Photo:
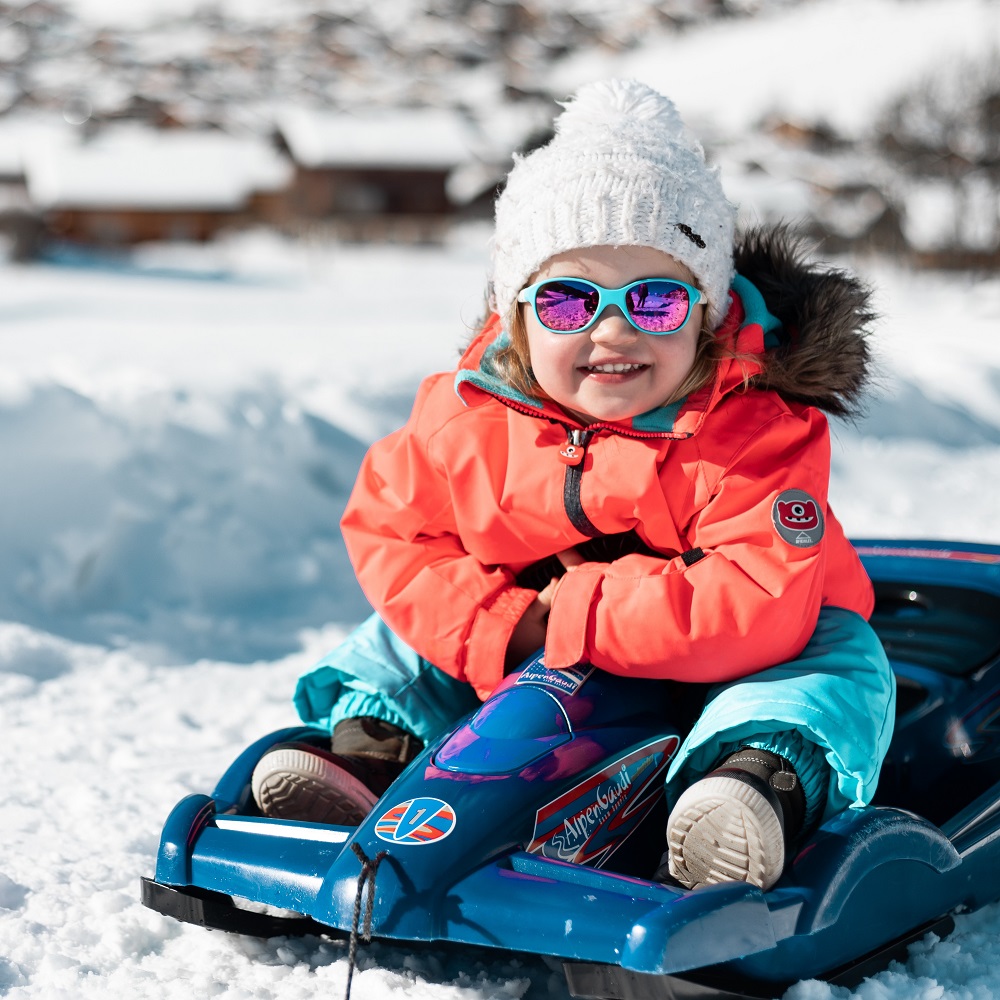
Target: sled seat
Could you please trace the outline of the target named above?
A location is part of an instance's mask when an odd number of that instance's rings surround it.
[[[875,581],[876,604],[871,622],[891,661],[905,663],[954,676],[966,676],[1000,657],[1000,596],[972,588],[937,584],[912,584],[907,581]]]

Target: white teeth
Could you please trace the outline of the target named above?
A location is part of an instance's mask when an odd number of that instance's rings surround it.
[[[621,373],[634,370],[637,370],[645,366],[638,364],[628,364],[617,363],[613,364],[607,364],[591,366],[587,366],[589,371],[607,373]]]

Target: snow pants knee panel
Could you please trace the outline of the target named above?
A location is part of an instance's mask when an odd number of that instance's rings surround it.
[[[823,749],[832,771],[824,816],[850,806],[862,806],[871,800],[892,734],[895,712],[895,680],[884,651],[873,629],[859,614],[839,608],[823,607],[814,634],[801,654],[795,659],[711,690],[703,710],[675,757],[667,776],[668,798],[672,801],[693,781],[710,771],[727,749],[760,737],[761,733],[796,730]]]
[[[294,697],[295,706],[303,722],[331,729],[342,719],[363,716],[375,717],[399,726],[426,742],[431,741],[480,704],[471,686],[453,678],[421,657],[393,634],[378,615],[373,614],[310,671],[299,679]]]

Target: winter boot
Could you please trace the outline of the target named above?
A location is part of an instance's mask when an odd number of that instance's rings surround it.
[[[667,827],[667,851],[655,878],[661,882],[671,878],[691,889],[727,881],[746,881],[767,890],[778,880],[784,868],[787,849],[801,830],[806,810],[806,798],[795,771],[786,759],[766,750],[744,748],[728,757],[719,767],[689,787],[679,798],[669,817]]]
[[[254,770],[251,781],[252,793],[262,813],[268,816],[337,825],[357,825],[370,811],[374,804],[423,747],[422,742],[401,728],[373,717],[344,719],[334,728],[330,752],[305,743],[280,744],[264,755]]]

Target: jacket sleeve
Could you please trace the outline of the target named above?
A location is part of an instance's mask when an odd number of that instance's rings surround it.
[[[445,470],[433,460],[428,436],[421,427],[420,413],[429,385],[425,381],[409,422],[399,431],[376,443],[365,457],[341,523],[343,537],[360,584],[373,607],[395,634],[423,657],[457,679],[469,682],[484,699],[502,679],[505,653],[513,629],[538,592],[515,586],[509,570],[483,565],[464,550],[455,523],[450,482]]]
[[[566,667],[584,660],[616,674],[706,682],[730,680],[793,658],[804,648],[816,625],[823,595],[825,552],[823,540],[795,542],[795,532],[780,532],[773,521],[779,500],[791,490],[806,492],[821,515],[826,515],[830,457],[828,428],[823,414],[808,408],[796,413],[784,410],[757,429],[713,475],[711,461],[703,461],[709,483],[706,502],[683,531],[692,549],[685,558],[661,559],[636,553],[607,564],[585,563],[568,571],[556,590],[547,629],[546,662],[551,668]]]

